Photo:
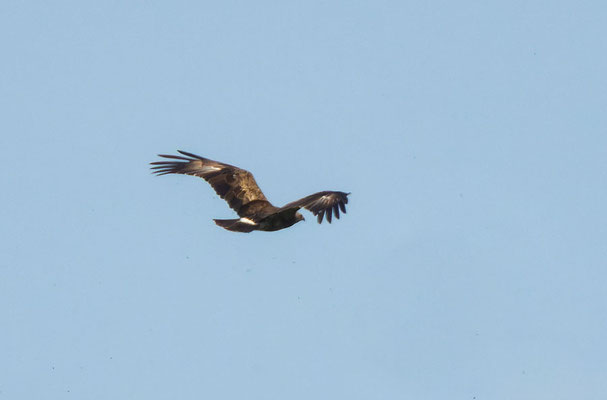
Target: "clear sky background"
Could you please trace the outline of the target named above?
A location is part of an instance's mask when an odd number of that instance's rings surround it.
[[[0,143],[2,151],[0,226],[0,399],[607,399],[607,7],[603,1],[370,1],[366,2],[140,1],[6,1],[0,2]],[[236,234],[216,227],[211,218],[234,218],[234,214],[203,180],[182,176],[152,177],[147,163],[178,148],[249,169],[269,199],[278,206],[320,190],[352,191],[347,215],[330,225],[308,221],[277,233]]]

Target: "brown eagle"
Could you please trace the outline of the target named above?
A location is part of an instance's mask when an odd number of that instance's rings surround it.
[[[298,212],[301,207],[311,211],[317,218],[319,224],[325,216],[330,224],[334,215],[338,220],[340,216],[340,210],[345,213],[349,193],[337,191],[324,191],[316,193],[290,203],[282,207],[275,207],[266,198],[250,172],[240,168],[201,157],[184,151],[178,150],[184,156],[159,154],[160,157],[178,161],[164,161],[152,162],[154,173],[158,175],[175,174],[183,174],[201,177],[207,181],[221,198],[227,201],[229,205],[241,218],[225,220],[214,219],[216,224],[230,231],[243,232],[250,232],[255,230],[266,231],[275,231],[289,227],[300,221],[305,220],[302,214]]]

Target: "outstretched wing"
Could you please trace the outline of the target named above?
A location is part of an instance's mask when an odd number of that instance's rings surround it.
[[[240,215],[240,211],[243,206],[254,201],[269,203],[250,172],[231,165],[222,163],[201,157],[193,154],[178,150],[183,155],[188,157],[173,155],[158,155],[161,157],[177,161],[164,161],[152,162],[153,173],[158,175],[175,174],[182,174],[196,176],[203,178],[208,182],[222,199],[226,200],[230,207]]]
[[[293,207],[304,208],[310,211],[317,217],[318,223],[321,223],[325,215],[328,222],[331,223],[333,213],[338,220],[340,216],[340,210],[344,213],[346,213],[346,209],[345,204],[349,203],[347,196],[351,193],[347,193],[336,191],[323,191],[308,196],[285,205],[282,209],[295,208]]]

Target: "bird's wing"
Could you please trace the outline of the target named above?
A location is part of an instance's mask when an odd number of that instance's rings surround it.
[[[308,196],[285,205],[282,209],[293,208],[304,208],[310,211],[317,217],[318,223],[321,223],[325,215],[328,222],[331,223],[333,213],[338,220],[340,216],[340,210],[344,213],[346,213],[346,208],[345,206],[348,202],[347,193],[336,191],[323,191]]]
[[[254,201],[269,203],[250,172],[231,165],[218,162],[179,150],[179,153],[187,157],[175,155],[158,155],[161,157],[177,161],[164,161],[152,162],[153,173],[158,175],[175,174],[182,174],[196,176],[203,178],[208,182],[222,199],[226,200],[230,207],[240,215],[240,211],[243,206]]]

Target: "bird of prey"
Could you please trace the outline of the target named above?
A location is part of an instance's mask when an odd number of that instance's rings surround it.
[[[201,177],[207,181],[221,198],[225,200],[234,211],[239,215],[240,219],[213,219],[217,225],[231,231],[239,232],[266,231],[275,231],[290,227],[300,221],[305,220],[302,214],[297,211],[301,208],[309,210],[316,216],[319,225],[324,217],[331,224],[333,214],[338,220],[341,212],[346,213],[347,196],[351,194],[338,191],[322,191],[292,202],[282,207],[275,207],[266,198],[250,172],[234,166],[204,158],[184,151],[178,150],[182,155],[158,155],[171,161],[152,162],[153,173],[158,175],[175,174],[183,174]]]

